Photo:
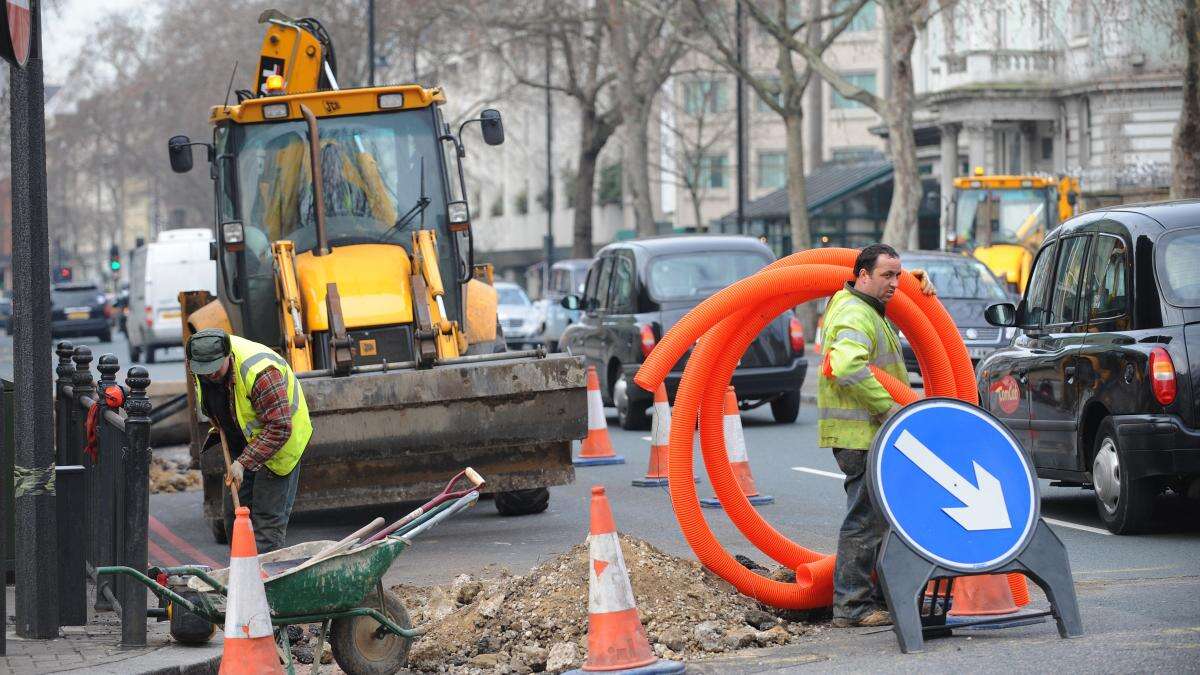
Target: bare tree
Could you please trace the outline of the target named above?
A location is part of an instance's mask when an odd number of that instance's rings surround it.
[[[631,7],[623,0],[603,0],[604,17],[611,36],[611,54],[621,91],[619,98],[624,120],[623,135],[624,176],[634,210],[635,228],[638,236],[650,236],[657,232],[651,200],[647,153],[649,144],[648,127],[654,103],[659,91],[686,48],[671,29],[668,17],[676,12],[680,2],[671,0],[661,4],[656,12],[641,11],[637,6]]]
[[[723,150],[735,121],[732,117],[717,110],[718,90],[714,88],[704,88],[700,98],[680,104],[677,96],[674,92],[662,98],[662,105],[667,113],[663,128],[673,148],[669,163],[650,161],[650,166],[669,177],[675,185],[684,189],[688,194],[696,227],[701,230],[708,229],[702,217],[702,204],[709,188],[705,183],[708,158],[718,149]]]
[[[884,32],[890,58],[887,64],[891,86],[886,99],[853,84],[829,65],[814,45],[798,39],[779,22],[774,20],[754,2],[746,2],[745,6],[757,22],[770,32],[781,45],[801,56],[807,65],[843,97],[861,103],[879,114],[886,124],[894,175],[892,200],[882,242],[901,247],[906,246],[916,222],[922,191],[917,162],[913,117],[915,102],[912,53],[918,34],[923,30],[931,15],[930,0],[876,0],[884,14]],[[946,0],[940,4],[941,9],[954,4],[955,0]]]
[[[598,0],[566,0],[541,4],[497,2],[473,17],[489,29],[491,41],[489,52],[501,58],[518,83],[536,89],[548,88],[573,100],[578,108],[580,134],[575,175],[572,256],[582,258],[592,257],[592,215],[599,155],[624,119],[618,97],[612,92],[616,75],[608,66],[606,51],[609,47],[608,30]],[[551,44],[554,77],[548,86],[544,78],[544,44]]]
[[[1172,182],[1170,196],[1175,199],[1200,197],[1200,0],[1179,0],[1178,15],[1179,25],[1186,48],[1186,61],[1182,85],[1182,105],[1180,117],[1175,128],[1172,147]]]

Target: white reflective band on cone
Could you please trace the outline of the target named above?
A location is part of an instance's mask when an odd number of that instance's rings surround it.
[[[257,558],[235,557],[230,560],[228,587],[231,591],[237,587],[238,593],[231,593],[226,607],[225,632],[225,639],[254,638],[271,637],[273,632],[269,608],[260,574],[260,567]]]
[[[588,404],[588,430],[607,429],[607,421],[604,412],[601,396],[599,390],[590,390],[587,392]]]
[[[728,459],[731,463],[748,461],[744,436],[739,415],[724,415],[723,420],[723,430]]]
[[[652,423],[652,445],[657,446],[665,446],[669,445],[669,436],[671,424],[671,417],[669,404],[665,403],[655,403],[653,407],[654,413]]]
[[[618,534],[616,532],[589,536],[590,549],[589,572],[589,613],[596,614],[625,611],[636,608],[632,589],[619,543]]]

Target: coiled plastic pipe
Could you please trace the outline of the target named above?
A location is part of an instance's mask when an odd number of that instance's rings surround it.
[[[722,414],[723,395],[739,359],[763,327],[788,308],[838,291],[850,278],[857,251],[849,249],[812,249],[783,258],[756,274],[719,291],[688,313],[664,336],[634,378],[645,389],[653,391],[687,350],[694,344],[674,403],[668,472],[672,502],[682,532],[701,562],[747,595],[777,607],[802,609],[829,606],[832,595],[833,558],[795,544],[765,521],[742,494],[731,472],[724,445]],[[905,272],[888,314],[913,343],[929,395],[959,398],[974,403],[979,399],[967,351],[952,320],[937,299],[920,294],[917,280]],[[730,556],[712,534],[701,512],[693,479],[692,445],[699,417],[702,455],[713,488],[733,523],[758,549],[797,573],[796,583],[775,582],[751,572]],[[897,401],[906,404],[919,397],[905,384],[877,370],[878,379]]]

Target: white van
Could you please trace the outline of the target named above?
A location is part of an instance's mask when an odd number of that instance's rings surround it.
[[[144,354],[146,363],[155,363],[155,349],[182,345],[181,309],[177,298],[181,291],[206,290],[216,295],[216,262],[210,259],[210,243],[213,239],[212,230],[196,228],[169,230],[160,233],[156,241],[136,248],[130,258],[130,289],[126,327],[131,361],[139,362]]]

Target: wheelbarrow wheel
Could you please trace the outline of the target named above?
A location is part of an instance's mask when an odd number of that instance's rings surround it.
[[[412,641],[381,629],[381,625],[377,621],[367,616],[333,620],[330,634],[330,643],[334,660],[348,675],[390,675],[406,667]],[[399,597],[390,591],[384,594],[386,615],[398,626],[406,629],[412,627],[411,620]],[[374,597],[368,596],[368,605],[374,601]]]

